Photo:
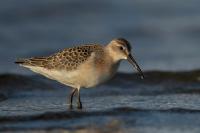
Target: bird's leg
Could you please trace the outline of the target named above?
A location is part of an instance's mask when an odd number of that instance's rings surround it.
[[[73,97],[77,90],[78,89],[74,88],[71,93],[70,96],[70,106],[69,104],[70,109],[72,109]]]
[[[78,104],[77,108],[80,109],[82,109],[82,105],[80,97],[80,89],[78,89],[78,103],[76,104]]]

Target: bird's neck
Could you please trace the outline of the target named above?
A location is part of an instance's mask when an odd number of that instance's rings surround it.
[[[117,58],[118,57],[116,52],[113,51],[112,47],[108,44],[109,45],[105,46],[105,50],[107,55],[109,55],[106,57],[110,58],[110,60],[113,64],[117,64],[120,63],[121,59]]]

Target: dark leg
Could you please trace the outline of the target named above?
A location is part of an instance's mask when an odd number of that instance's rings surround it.
[[[74,94],[76,93],[77,89],[75,89],[77,88],[73,89],[70,95],[70,106],[69,104],[70,110],[72,108],[73,98]]]
[[[78,104],[77,108],[80,109],[82,109],[82,105],[80,97],[80,89],[78,89],[78,103],[76,104]]]

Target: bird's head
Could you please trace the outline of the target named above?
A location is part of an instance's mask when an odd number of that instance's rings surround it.
[[[119,38],[112,40],[108,45],[108,47],[112,57],[113,57],[113,60],[117,62],[121,60],[128,60],[128,62],[132,64],[138,71],[139,72],[142,79],[144,78],[143,72],[142,71],[134,58],[131,53],[131,46],[129,42],[125,39],[121,38]]]

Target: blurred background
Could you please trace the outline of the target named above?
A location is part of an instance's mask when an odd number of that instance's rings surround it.
[[[196,0],[133,0],[135,1],[127,0],[100,0],[98,1],[90,0],[9,0],[0,0],[0,73],[21,73],[28,74],[30,72],[19,67],[13,63],[18,58],[24,58],[34,56],[48,55],[64,48],[75,46],[85,43],[97,43],[106,44],[114,38],[121,37],[125,38],[131,42],[133,48],[133,52],[138,62],[143,70],[171,70],[175,71],[186,70],[191,70],[200,68],[200,9],[199,7],[200,1]],[[123,62],[120,68],[120,71],[127,72],[133,71],[129,63]]]
[[[200,117],[200,0],[88,0],[0,0],[0,131],[11,132],[57,132],[72,131],[89,132],[91,128],[92,133],[98,129],[103,132],[132,132],[136,133],[140,132],[165,133],[199,133]],[[168,72],[160,72],[154,71],[145,73],[145,80],[141,80],[137,74],[117,74],[113,80],[94,89],[89,89],[81,90],[81,97],[84,109],[82,110],[76,110],[76,101],[74,101],[74,109],[69,111],[68,108],[67,97],[70,93],[68,87],[53,81],[34,74],[30,71],[14,64],[15,60],[19,58],[26,58],[36,56],[47,56],[62,49],[89,43],[97,43],[106,45],[113,39],[120,37],[126,38],[131,44],[133,49],[132,52],[141,68],[145,71],[155,70],[166,71],[183,71],[174,73]],[[123,61],[120,68],[120,72],[136,72],[129,63]],[[16,75],[12,73],[24,74],[26,75]],[[189,71],[198,69],[197,71]]]

